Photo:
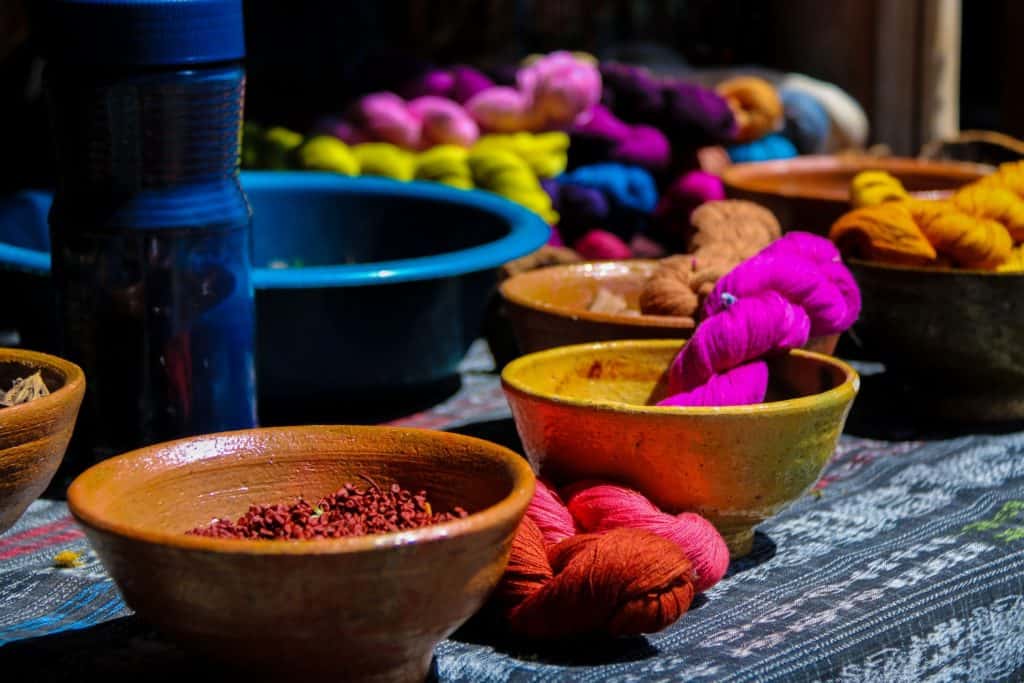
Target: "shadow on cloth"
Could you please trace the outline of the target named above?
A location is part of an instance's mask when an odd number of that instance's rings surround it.
[[[125,680],[130,676],[152,683],[166,681],[179,683],[187,676],[201,676],[203,680],[264,680],[257,672],[241,670],[184,649],[161,635],[154,627],[133,615],[112,620],[84,628],[10,643],[0,648],[0,670],[6,675],[21,675],[35,683],[97,680],[113,676],[113,680]],[[433,682],[438,680],[436,660],[432,660],[426,681]],[[271,680],[288,680],[277,675]]]

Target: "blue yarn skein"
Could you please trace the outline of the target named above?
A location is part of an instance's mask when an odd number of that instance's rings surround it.
[[[642,168],[616,163],[601,163],[580,167],[559,177],[560,184],[578,185],[599,190],[607,197],[615,209],[649,214],[653,211],[658,199],[656,184],[650,173]]]
[[[798,155],[797,149],[792,142],[781,134],[772,134],[748,143],[732,146],[727,149],[730,160],[734,163],[752,162],[791,158]]]
[[[831,130],[831,121],[827,111],[816,98],[805,92],[799,90],[783,88],[780,92],[785,114],[785,126],[781,134],[792,141],[801,154],[817,154],[825,151]]]

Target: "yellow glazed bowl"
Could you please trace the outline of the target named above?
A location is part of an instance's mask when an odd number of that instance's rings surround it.
[[[850,366],[829,356],[798,350],[772,360],[768,402],[756,405],[725,407],[660,407],[651,405],[665,396],[668,367],[681,346],[678,340],[636,340],[577,345],[539,352],[519,358],[505,367],[501,380],[526,452],[534,469],[558,482],[598,479],[611,480],[636,488],[668,512],[695,511],[709,519],[724,536],[734,558],[750,552],[755,527],[809,490],[833,452],[860,384],[858,375]]]

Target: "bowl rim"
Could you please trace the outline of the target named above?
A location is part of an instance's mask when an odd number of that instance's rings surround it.
[[[570,407],[632,415],[708,417],[732,417],[750,415],[790,414],[826,406],[839,405],[851,402],[858,392],[860,385],[859,375],[852,366],[832,356],[793,348],[788,354],[829,365],[843,372],[845,380],[837,386],[824,392],[778,401],[763,402],[759,404],[730,406],[646,406],[606,400],[588,400],[559,396],[534,390],[516,376],[525,366],[552,358],[575,355],[582,352],[611,351],[617,348],[644,348],[660,350],[681,348],[686,340],[621,340],[578,344],[540,351],[522,356],[508,363],[500,374],[503,388],[547,403]]]
[[[935,277],[980,276],[1005,278],[1024,277],[1024,271],[998,271],[977,269],[955,268],[932,268],[924,266],[919,266],[885,263],[856,258],[843,259],[848,265],[858,268],[873,270],[888,271],[919,274]]]
[[[461,537],[510,523],[525,512],[534,492],[535,475],[524,457],[498,444],[462,434],[405,427],[349,425],[311,425],[301,426],[257,428],[199,435],[144,447],[100,462],[79,475],[67,490],[67,503],[72,514],[83,526],[138,542],[183,550],[233,555],[286,556],[335,555],[376,551]],[[358,437],[383,432],[409,435],[420,434],[436,440],[440,434],[488,452],[508,467],[512,478],[512,489],[509,494],[494,504],[463,518],[406,531],[332,539],[287,540],[225,539],[149,530],[106,518],[96,512],[92,504],[92,496],[85,491],[86,481],[104,477],[111,469],[126,466],[134,460],[172,447],[269,432],[282,435],[312,431],[322,432],[326,430]]]
[[[309,289],[327,287],[351,287],[419,281],[453,277],[500,267],[505,263],[528,254],[544,245],[550,237],[550,228],[539,215],[499,195],[478,190],[463,190],[432,182],[420,181],[404,181],[370,176],[352,177],[328,172],[306,171],[244,171],[239,175],[243,191],[305,189],[357,191],[365,195],[386,196],[399,195],[451,205],[468,206],[495,215],[509,226],[507,234],[485,244],[429,256],[364,263],[281,269],[254,267],[252,271],[253,286],[257,289]],[[0,266],[44,275],[50,271],[51,256],[44,252],[0,243]],[[33,196],[46,193],[32,192]]]
[[[584,309],[556,305],[525,296],[514,290],[517,283],[554,276],[544,271],[560,271],[573,278],[579,270],[602,270],[621,269],[632,271],[642,268],[653,268],[658,264],[658,259],[620,259],[618,260],[592,261],[547,266],[513,275],[500,284],[499,291],[505,301],[524,308],[564,318],[584,320],[589,322],[614,324],[631,327],[682,330],[694,330],[697,324],[679,316],[669,316],[642,314],[630,315],[595,312]]]
[[[75,395],[82,396],[85,390],[86,380],[83,370],[77,364],[56,356],[27,349],[0,347],[0,362],[11,362],[49,369],[62,375],[65,380],[61,386],[47,395],[23,404],[0,408],[0,423],[31,420],[35,416],[57,409],[62,404],[74,399]]]
[[[749,183],[764,176],[758,171],[784,170],[788,168],[803,171],[817,171],[833,169],[850,169],[863,170],[876,169],[890,172],[913,171],[927,175],[942,175],[942,171],[964,176],[965,182],[969,181],[968,175],[982,176],[994,172],[995,168],[986,164],[956,161],[937,161],[905,157],[876,157],[859,154],[846,156],[845,155],[806,155],[792,158],[732,164],[724,169],[721,176],[724,185],[737,190],[794,199],[849,202],[847,191],[818,191],[814,193],[795,189],[777,188],[769,190]],[[911,192],[915,195],[928,194],[934,191]]]

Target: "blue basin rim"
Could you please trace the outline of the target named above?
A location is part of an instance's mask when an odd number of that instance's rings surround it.
[[[254,287],[266,289],[296,289],[330,287],[348,287],[406,282],[451,277],[493,268],[532,252],[546,244],[551,230],[538,215],[519,205],[491,193],[475,190],[461,190],[430,182],[402,182],[389,179],[368,177],[352,178],[330,173],[299,171],[255,171],[241,173],[242,186],[247,190],[262,189],[287,190],[336,188],[349,193],[356,192],[370,196],[398,195],[423,199],[432,202],[474,207],[503,219],[510,228],[503,237],[482,245],[425,257],[367,263],[280,269],[255,268],[253,277]],[[0,243],[0,263],[24,270],[44,273],[49,271],[50,259],[47,253]]]

